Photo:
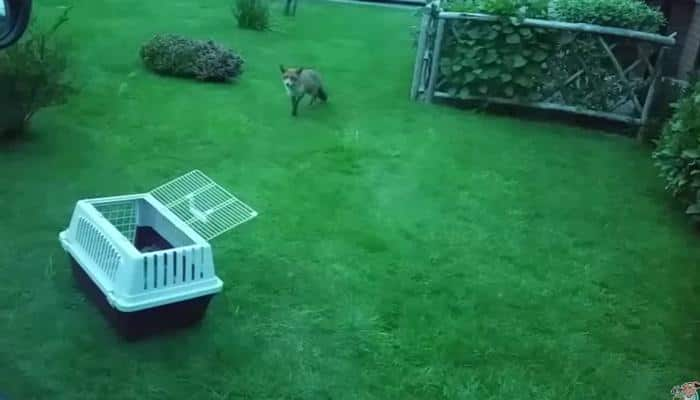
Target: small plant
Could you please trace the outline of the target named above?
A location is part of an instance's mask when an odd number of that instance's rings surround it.
[[[66,43],[58,40],[55,35],[61,26],[69,20],[68,15],[71,9],[67,7],[54,24],[45,30],[38,30],[36,21],[32,22],[30,28],[21,41],[0,53],[0,139],[14,139],[22,136],[27,132],[31,118],[42,108],[65,103],[69,95],[74,92],[66,77],[67,64]]]
[[[267,0],[235,0],[234,10],[234,14],[240,28],[262,31],[270,28],[270,12]]]
[[[665,188],[686,207],[686,213],[696,222],[700,222],[700,83],[695,83],[691,90],[687,91],[675,106],[675,111],[672,117],[665,125],[653,156],[655,163],[666,183]]]
[[[206,41],[194,40],[172,34],[158,34],[141,47],[140,54],[142,60],[146,67],[159,74],[181,77],[193,78],[203,81],[223,82],[236,78],[241,74],[244,61],[239,55],[210,40]]]

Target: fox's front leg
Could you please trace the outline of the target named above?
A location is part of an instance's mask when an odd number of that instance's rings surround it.
[[[292,115],[295,116],[297,115],[298,105],[304,96],[303,94],[299,96],[293,96],[292,99]]]
[[[298,101],[297,103],[296,97],[292,96],[290,97],[291,101],[292,111],[292,116],[296,116],[297,114],[297,107]]]
[[[311,96],[311,99],[310,100],[309,105],[313,105],[316,101],[317,97],[315,96]]]

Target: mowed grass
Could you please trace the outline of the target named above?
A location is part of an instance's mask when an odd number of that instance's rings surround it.
[[[76,2],[65,32],[73,43],[71,72],[81,90],[66,106],[43,110],[34,120],[32,140],[0,151],[0,277],[0,391],[13,400],[244,399],[563,399],[666,398],[672,385],[700,378],[698,323],[698,238],[664,192],[646,151],[629,139],[552,123],[531,122],[408,101],[413,55],[409,26],[416,20],[408,10],[301,0],[296,18],[282,18],[279,1],[274,4],[275,30],[264,33],[237,30],[227,1],[104,0]],[[226,284],[199,327],[131,345],[121,341],[73,283],[67,258],[58,244],[58,232],[67,226],[75,202],[82,198],[143,192],[198,167],[261,212],[257,219],[212,241],[217,271]],[[138,46],[159,31],[217,40],[242,53],[247,67],[238,84],[205,84],[156,76],[142,69],[138,57]],[[294,120],[278,74],[279,64],[315,66],[327,80],[330,103],[302,107]],[[36,7],[42,21],[47,21],[71,0],[42,0]]]

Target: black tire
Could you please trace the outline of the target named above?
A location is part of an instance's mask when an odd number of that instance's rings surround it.
[[[0,20],[0,25],[6,25],[0,32],[0,49],[11,46],[19,40],[25,32],[28,26],[31,16],[32,4],[32,0],[4,0],[6,4],[6,15],[3,19],[5,21]]]

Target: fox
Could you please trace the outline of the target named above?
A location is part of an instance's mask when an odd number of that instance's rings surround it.
[[[316,70],[302,67],[298,68],[286,68],[280,64],[280,69],[284,86],[288,95],[291,99],[292,111],[292,116],[297,116],[298,105],[302,98],[307,94],[311,96],[310,105],[314,104],[317,99],[321,99],[324,103],[328,101],[328,96],[323,84],[320,74]]]

